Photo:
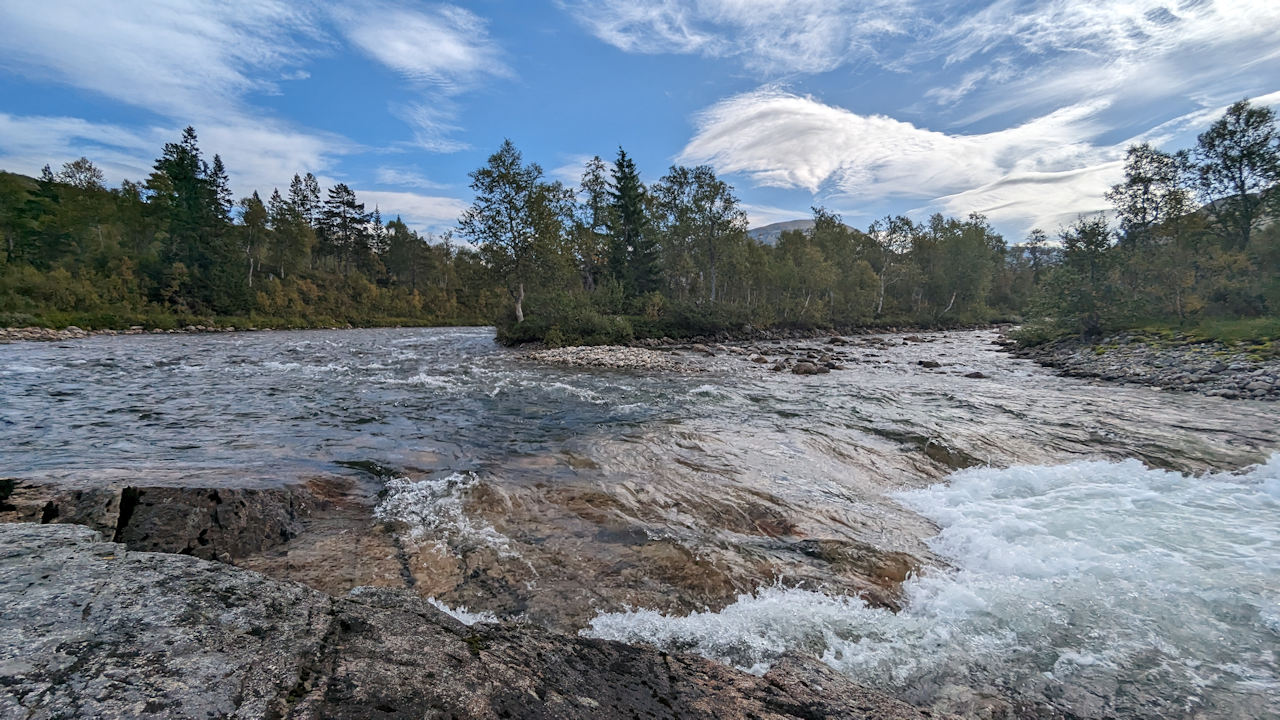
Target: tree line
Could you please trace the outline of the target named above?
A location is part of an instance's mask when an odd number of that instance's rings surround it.
[[[552,180],[508,140],[469,176],[475,198],[452,231],[466,243],[421,236],[398,218],[387,222],[342,182],[323,192],[311,173],[295,175],[287,191],[233,200],[220,156],[206,162],[192,128],[164,148],[147,179],[107,189],[101,172],[83,157],[36,179],[0,172],[0,324],[77,324],[83,327],[170,326],[202,319],[280,327],[346,324],[496,324],[501,341],[552,344],[623,342],[639,337],[674,337],[767,328],[940,327],[1030,319],[1028,336],[1091,335],[1144,323],[1184,325],[1209,319],[1274,317],[1280,304],[1280,136],[1273,111],[1241,100],[1199,137],[1195,148],[1168,154],[1145,143],[1128,149],[1124,180],[1108,193],[1115,215],[1082,217],[1052,241],[1041,229],[1010,246],[982,216],[885,217],[857,230],[826,209],[814,207],[812,228],[783,232],[774,244],[754,240],[735,190],[707,166],[676,166],[646,184],[630,155],[620,148],[612,162],[589,160],[577,188]]]
[[[1130,146],[1125,159],[1123,180],[1106,194],[1114,209],[1114,223],[1102,217],[1082,218],[1060,233],[1061,255],[1033,297],[1030,314],[1037,319],[1027,334],[1030,339],[1076,334],[1094,338],[1108,332],[1146,325],[1177,327],[1224,321],[1275,318],[1280,312],[1280,139],[1276,116],[1272,109],[1243,100],[1234,104],[1198,138],[1194,148],[1165,153],[1147,143]],[[1046,236],[1039,232],[1036,242],[1043,245]]]
[[[218,154],[207,162],[200,150],[194,129],[187,128],[178,142],[166,144],[145,182],[124,181],[119,188],[106,189],[102,172],[85,158],[65,164],[57,173],[47,166],[38,179],[0,172],[0,325],[49,324],[101,328],[142,324],[161,328],[193,323],[304,327],[350,324],[483,324],[497,312],[502,297],[481,257],[470,249],[420,235],[398,218],[384,223],[377,208],[369,212],[349,186],[339,183],[323,193],[313,174],[295,175],[285,195],[276,188],[265,201],[256,193],[233,202],[224,164]]]
[[[511,342],[538,340],[551,344],[624,341],[636,336],[688,335],[771,327],[830,328],[877,325],[962,325],[1015,316],[1030,296],[1035,258],[1007,245],[980,214],[960,219],[936,215],[922,223],[901,216],[885,218],[862,231],[846,226],[836,214],[816,207],[811,230],[784,232],[772,246],[750,238],[745,213],[733,189],[708,166],[676,166],[646,187],[627,151],[620,149],[611,166],[597,156],[588,162],[577,189],[547,178],[539,164],[528,162],[509,140],[470,176],[476,199],[458,222],[458,233],[476,246],[509,293],[509,312],[498,321],[500,337]]]

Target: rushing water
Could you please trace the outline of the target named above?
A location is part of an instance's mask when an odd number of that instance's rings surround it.
[[[383,487],[376,516],[397,523],[431,568],[441,602],[472,608],[468,618],[521,615],[556,626],[692,650],[757,670],[788,649],[812,652],[854,677],[926,705],[978,714],[984,703],[1010,702],[1019,712],[1087,717],[1266,717],[1280,713],[1280,459],[1280,410],[1270,405],[1066,379],[996,351],[987,332],[932,334],[919,344],[894,337],[857,341],[847,349],[849,370],[809,378],[771,372],[736,355],[700,360],[706,371],[687,375],[572,370],[534,365],[493,344],[488,329],[277,332],[218,335],[97,337],[72,343],[0,345],[0,476],[69,481],[279,485],[317,476],[372,473]],[[901,585],[899,614],[864,604],[858,593],[877,593],[867,547],[922,558],[928,567]],[[926,358],[944,363],[937,371],[918,366]]]

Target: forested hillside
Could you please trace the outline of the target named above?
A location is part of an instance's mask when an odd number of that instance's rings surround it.
[[[1040,229],[1011,246],[981,217],[887,217],[857,231],[823,208],[814,208],[812,228],[783,231],[770,245],[751,238],[735,191],[708,167],[675,167],[647,185],[623,149],[611,164],[594,157],[576,189],[550,179],[508,140],[470,177],[475,199],[456,225],[460,243],[434,241],[365,207],[344,183],[323,192],[312,174],[295,175],[287,192],[232,200],[221,158],[205,162],[192,129],[164,148],[147,180],[106,189],[101,172],[84,158],[35,179],[0,173],[0,325],[177,326],[196,322],[281,327],[329,325],[495,323],[504,342],[597,343],[774,327],[953,326],[1003,320],[1031,320],[1025,338],[1089,335],[1140,325],[1193,326],[1229,319],[1269,328],[1280,304],[1280,223],[1280,136],[1273,111],[1241,101],[1203,134],[1194,149],[1170,154],[1145,144],[1129,148],[1124,180],[1109,192],[1115,218],[1081,218],[1054,241]]]

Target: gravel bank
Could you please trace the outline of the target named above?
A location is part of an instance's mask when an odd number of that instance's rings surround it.
[[[1119,334],[1095,343],[1087,343],[1077,340],[1062,340],[1031,347],[1019,347],[1011,340],[1002,341],[1012,354],[1058,370],[1064,375],[1136,384],[1234,399],[1280,400],[1280,357],[1261,358],[1243,350],[1212,342],[1169,345],[1150,342],[1147,338],[1130,334]]]
[[[569,366],[652,371],[687,372],[701,372],[704,368],[695,364],[681,360],[679,356],[670,352],[661,352],[643,348],[622,346],[574,346],[564,348],[537,350],[525,354],[526,359],[538,362]]]

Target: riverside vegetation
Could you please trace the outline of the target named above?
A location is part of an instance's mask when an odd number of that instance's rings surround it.
[[[1128,149],[1124,180],[1108,193],[1116,221],[1085,216],[1061,232],[1057,246],[1038,228],[1012,247],[979,214],[960,219],[935,215],[922,222],[891,216],[858,231],[824,208],[815,208],[812,229],[783,231],[772,245],[752,239],[734,191],[708,167],[675,167],[648,187],[623,149],[611,167],[597,156],[587,164],[579,189],[549,180],[508,141],[471,175],[475,198],[453,231],[468,243],[420,235],[398,218],[384,224],[379,207],[370,211],[344,183],[322,193],[313,174],[295,175],[287,192],[233,200],[221,158],[206,163],[191,127],[164,149],[148,179],[107,190],[100,170],[84,157],[36,179],[0,172],[0,325],[108,329],[145,328],[493,324],[504,343],[625,344],[639,338],[743,335],[764,328],[950,327],[1004,320],[1028,321],[1019,341],[1032,346],[1075,335],[1090,343],[1106,334],[1143,327],[1244,344],[1250,355],[1274,354],[1280,294],[1280,227],[1271,221],[1280,205],[1280,135],[1273,111],[1241,100],[1203,134],[1193,150],[1165,153],[1145,143]]]

